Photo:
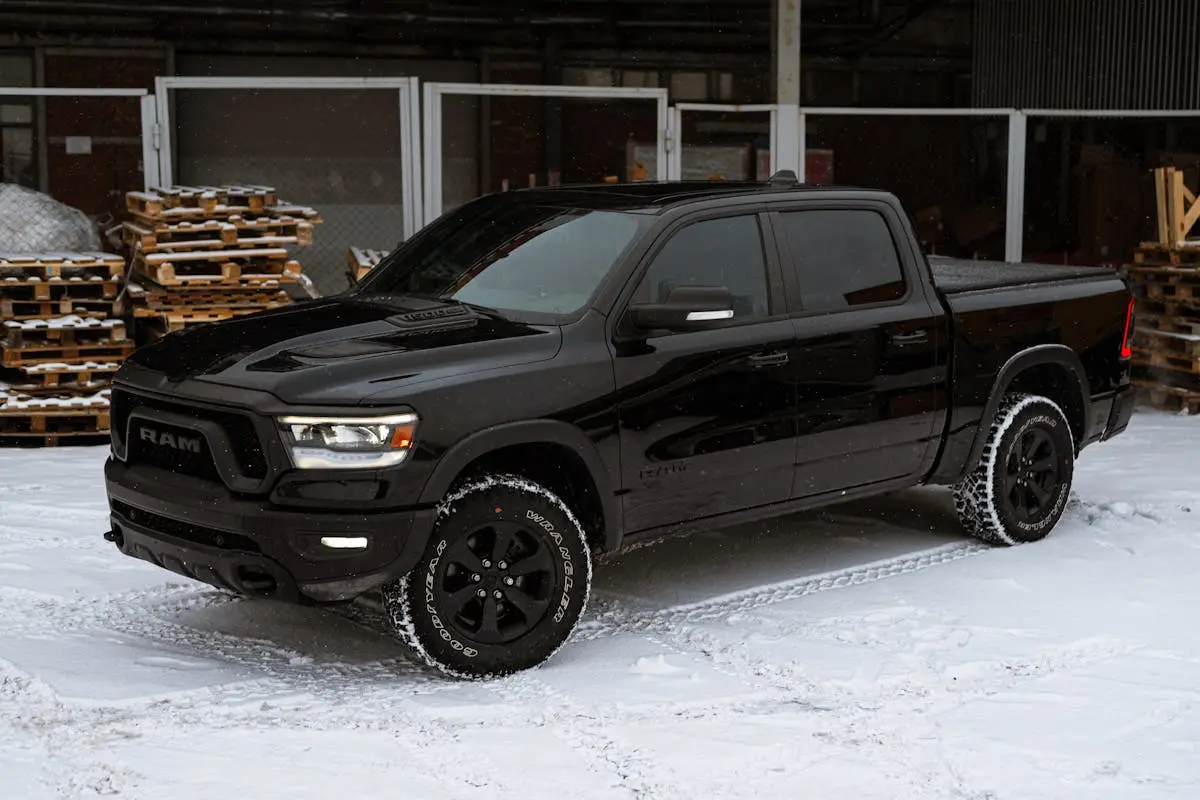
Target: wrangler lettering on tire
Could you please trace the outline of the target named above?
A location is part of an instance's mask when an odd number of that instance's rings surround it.
[[[1060,407],[1046,397],[1014,394],[1004,398],[991,429],[979,465],[954,488],[955,506],[960,522],[969,533],[989,543],[1009,546],[1037,541],[1045,537],[1061,518],[1070,493],[1074,461],[1074,444],[1068,421]]]
[[[566,641],[586,607],[591,580],[591,561],[585,533],[572,510],[552,492],[524,478],[508,475],[491,475],[466,482],[440,505],[433,540],[415,571],[383,587],[384,604],[395,633],[426,663],[456,677],[475,678],[496,677],[536,666],[548,660]]]

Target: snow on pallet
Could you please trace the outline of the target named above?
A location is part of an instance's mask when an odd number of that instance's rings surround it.
[[[41,300],[60,299],[67,296],[78,298],[115,298],[120,292],[121,280],[113,278],[106,279],[99,276],[89,278],[53,278],[46,280],[39,278],[18,279],[0,277],[0,296],[15,300]]]
[[[121,365],[117,363],[85,362],[78,364],[46,362],[13,369],[9,375],[0,375],[0,380],[7,382],[11,391],[28,394],[43,394],[49,392],[96,392],[110,385],[112,377]]]
[[[167,187],[152,187],[148,195],[157,196],[166,208],[213,205],[244,206],[259,214],[266,206],[274,206],[278,201],[277,191],[274,187],[260,186],[175,186]]]
[[[48,397],[0,392],[0,441],[13,440],[54,445],[62,438],[107,436],[110,424],[110,391],[103,390],[92,394],[68,397]]]
[[[226,220],[206,220],[199,222],[178,222],[151,226],[137,222],[126,222],[122,228],[125,244],[136,252],[153,253],[203,249],[278,247],[288,245],[304,246],[313,243],[313,228],[310,222],[288,217],[273,217],[250,219],[235,215]]]
[[[57,346],[67,347],[83,343],[112,343],[127,339],[124,321],[117,319],[101,319],[71,315],[49,319],[37,319],[24,321],[10,320],[3,322],[0,328],[0,344],[7,349],[18,350],[26,348],[33,344],[51,343]]]
[[[69,345],[53,343],[15,348],[6,347],[0,350],[0,365],[11,368],[32,366],[47,362],[63,362],[69,364],[81,364],[91,362],[112,363],[121,361],[129,357],[135,348],[132,341],[120,342],[80,343]]]
[[[235,216],[258,214],[299,218],[314,223],[320,222],[321,218],[315,209],[282,201],[269,204],[258,202],[259,198],[230,194],[225,201],[215,192],[207,192],[194,196],[195,204],[183,205],[171,205],[173,198],[153,192],[129,192],[126,196],[126,209],[142,223],[173,222],[188,220],[225,219]]]
[[[35,255],[4,252],[0,251],[0,280],[11,279],[17,280],[39,278],[75,278],[93,277],[101,280],[121,277],[125,270],[125,259],[118,255],[96,252],[39,253]]]

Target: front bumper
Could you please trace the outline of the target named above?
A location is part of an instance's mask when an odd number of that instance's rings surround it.
[[[365,513],[283,510],[264,501],[242,498],[221,485],[138,464],[128,465],[110,458],[104,468],[113,528],[109,535],[123,553],[218,587],[243,594],[291,602],[335,602],[349,600],[411,570],[421,557],[433,526],[434,508],[413,508]],[[321,544],[321,537],[364,537],[369,541],[366,550],[333,550]]]

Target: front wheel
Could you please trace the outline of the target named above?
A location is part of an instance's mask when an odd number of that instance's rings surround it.
[[[969,533],[989,543],[1009,546],[1037,541],[1048,535],[1063,514],[1071,488],[1074,463],[1074,442],[1068,421],[1058,405],[1043,396],[1014,394],[1005,397],[993,423],[979,466],[954,488],[955,505],[960,522]]]
[[[584,611],[590,588],[592,568],[585,532],[568,506],[556,494],[525,478],[508,475],[489,475],[469,481],[450,494],[438,509],[438,520],[423,558],[411,573],[383,587],[384,608],[395,632],[426,664],[459,678],[494,678],[533,667],[547,661],[566,641]]]

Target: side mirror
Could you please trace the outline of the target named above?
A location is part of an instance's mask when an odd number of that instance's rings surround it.
[[[694,331],[714,327],[734,317],[734,297],[726,287],[674,287],[663,304],[632,304],[629,310],[632,324],[640,330]]]

